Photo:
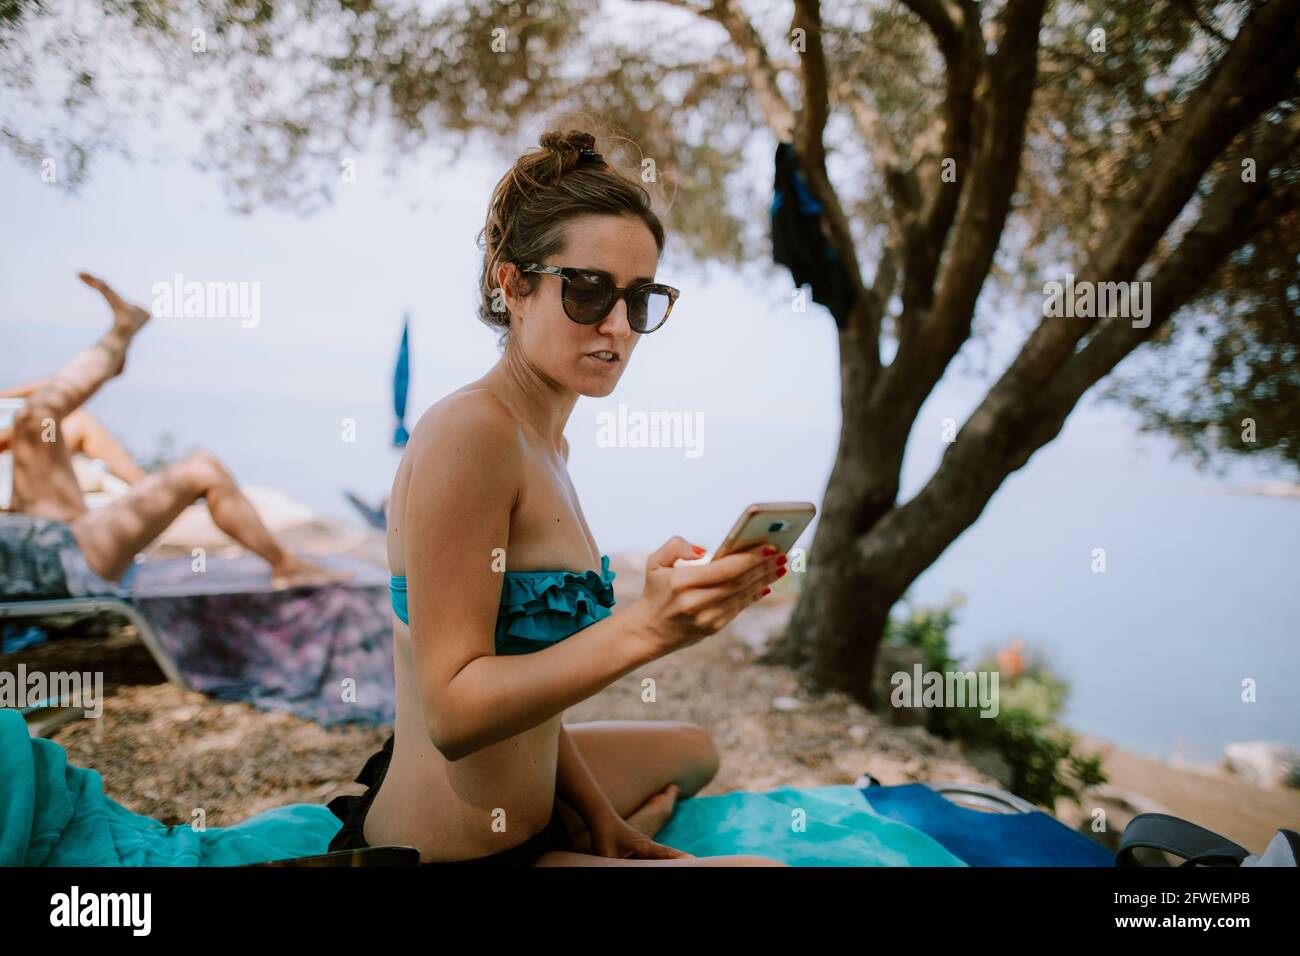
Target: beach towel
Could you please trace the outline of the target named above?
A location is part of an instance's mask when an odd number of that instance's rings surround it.
[[[861,790],[851,785],[834,785],[809,788],[781,788],[764,792],[735,792],[714,796],[694,797],[679,801],[669,822],[654,836],[656,841],[700,857],[741,854],[765,856],[793,866],[853,866],[960,867],[968,865],[921,830],[878,814],[864,797]]]
[[[129,810],[106,795],[99,772],[69,764],[65,750],[53,740],[30,737],[19,712],[0,710],[0,866],[230,866],[325,853],[341,822],[323,805],[298,803],[267,810],[234,825],[197,830],[188,825],[167,825]],[[784,788],[763,793],[740,792],[682,800],[656,840],[696,855],[760,854],[797,866],[961,866],[965,864],[921,831],[876,814],[857,789],[848,785],[813,788]]]
[[[385,571],[371,564],[341,556],[313,556],[314,561],[354,573],[352,582],[327,586],[271,590],[265,562],[249,555],[209,560],[203,573],[195,573],[189,559],[146,561],[140,564],[128,599],[153,627],[164,652],[174,661],[187,686],[218,699],[247,702],[262,709],[281,709],[325,726],[354,722],[374,726],[395,720],[392,625]]]
[[[133,812],[105,795],[99,772],[70,764],[63,748],[53,740],[29,737],[24,719],[17,710],[0,710],[0,866],[228,866],[322,853],[339,824],[324,805],[292,804],[262,812],[230,827],[197,829],[187,824],[170,826]]]
[[[972,866],[1072,866],[1113,867],[1115,862],[1113,854],[1099,843],[1073,830],[1045,812],[996,814],[959,806],[923,784],[914,783],[890,787],[872,786],[861,791],[865,799],[884,816],[921,828]]]

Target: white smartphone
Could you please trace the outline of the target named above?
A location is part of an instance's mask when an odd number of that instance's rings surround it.
[[[815,505],[810,502],[768,502],[752,504],[744,510],[710,560],[715,560],[728,554],[748,549],[763,542],[777,548],[778,553],[786,553],[807,527],[816,513]]]

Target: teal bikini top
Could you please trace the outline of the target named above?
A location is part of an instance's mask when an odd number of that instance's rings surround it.
[[[614,600],[612,584],[615,574],[610,568],[610,556],[601,555],[601,571],[505,571],[495,635],[496,653],[500,655],[529,653],[543,649],[610,615]],[[405,576],[391,576],[389,587],[393,610],[401,620],[409,625],[407,598],[407,580]]]

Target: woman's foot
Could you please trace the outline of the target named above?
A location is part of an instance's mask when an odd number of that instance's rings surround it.
[[[273,589],[281,589],[293,587],[320,586],[351,581],[353,577],[353,572],[332,569],[308,562],[287,553],[285,558],[279,565],[272,567],[271,580]]]
[[[669,784],[665,789],[654,794],[628,816],[625,821],[628,825],[653,839],[671,817],[680,791],[676,784]],[[578,828],[572,836],[570,850],[574,852],[592,853],[590,833],[585,824],[579,819]]]
[[[676,784],[670,784],[663,790],[653,795],[627,818],[628,824],[653,839],[671,817],[681,790]]]

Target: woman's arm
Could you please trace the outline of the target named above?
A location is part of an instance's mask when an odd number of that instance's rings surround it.
[[[438,709],[441,720],[434,742],[448,759],[454,760],[529,729],[586,700],[657,656],[649,653],[641,631],[634,626],[627,612],[603,619],[545,650],[525,655],[496,656],[489,653],[469,661],[440,691],[445,706]]]
[[[572,738],[565,728],[561,725],[558,750],[556,792],[558,797],[570,806],[583,818],[589,829],[618,817],[617,812],[599,786]]]
[[[521,486],[523,451],[517,423],[491,394],[481,390],[455,395],[427,413],[413,432],[407,452],[411,456],[405,490],[393,509],[407,577],[412,655],[430,737],[447,759],[455,760],[538,725],[586,699],[659,655],[639,624],[640,616],[619,611],[550,648],[524,656],[496,656],[494,642],[511,514]]]
[[[436,692],[444,703],[439,709],[434,742],[448,759],[455,760],[536,726],[597,693],[653,658],[639,629],[633,626],[630,614],[624,613],[605,618],[547,649],[527,655],[496,656],[488,653],[474,658]]]

